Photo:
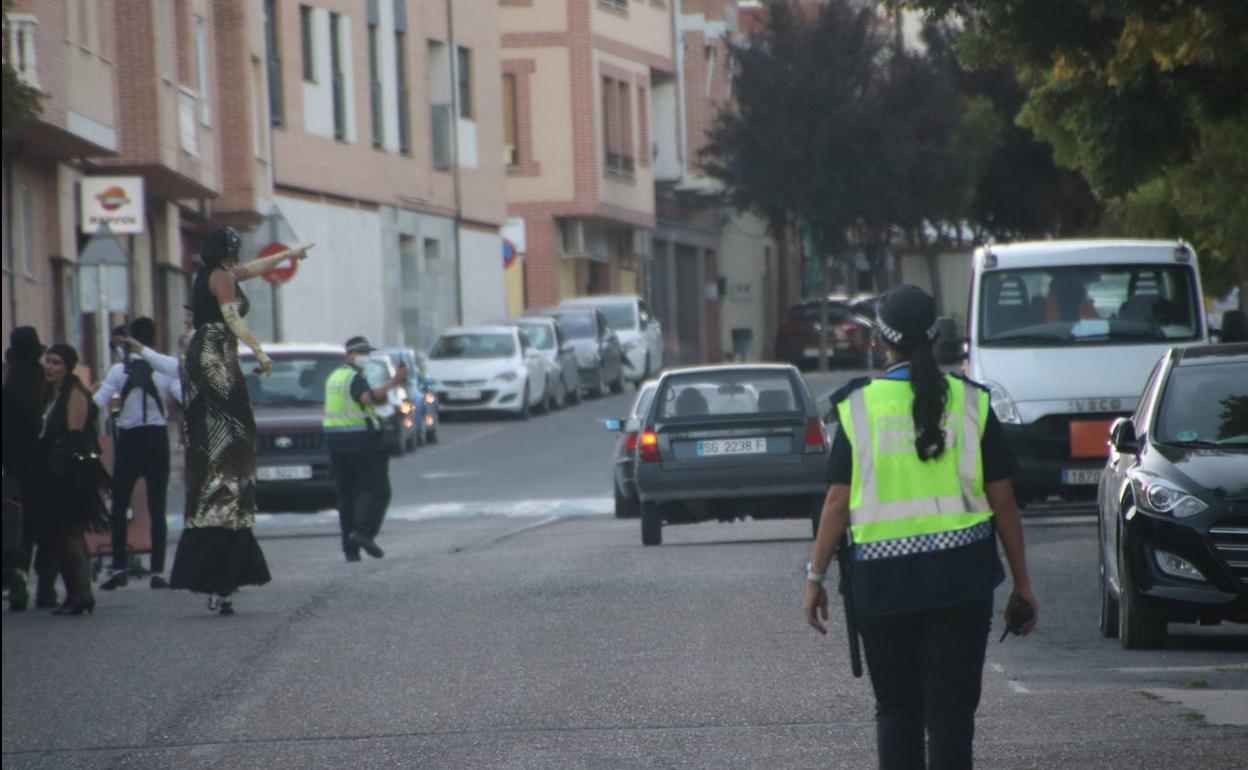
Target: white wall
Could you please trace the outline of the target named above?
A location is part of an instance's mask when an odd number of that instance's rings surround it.
[[[277,202],[301,242],[315,242],[309,258],[300,263],[296,276],[281,288],[282,334],[287,341],[340,343],[352,335],[362,334],[374,340],[385,340],[385,318],[382,229],[379,213],[277,195]]]
[[[753,338],[748,355],[751,360],[757,360],[771,347],[771,340],[767,339],[766,317],[767,285],[765,250],[768,246],[774,247],[762,220],[752,214],[739,214],[732,217],[722,229],[718,264],[720,276],[725,279],[726,295],[720,299],[720,351],[727,355],[733,351],[732,328],[746,328],[752,330]]]
[[[487,233],[460,227],[461,278],[463,323],[470,324],[506,318],[507,311],[501,237],[498,233]]]
[[[308,134],[334,139],[334,125],[329,12],[321,8],[313,8],[313,43],[315,84],[302,80],[304,108],[304,129]],[[340,16],[339,28],[341,64],[344,82],[345,140],[354,143],[357,137],[355,115],[353,61],[351,31],[351,18],[345,14]],[[298,56],[292,58],[292,64],[297,64],[302,74],[301,50]],[[393,52],[390,70],[393,74]],[[383,82],[386,69],[383,62]]]

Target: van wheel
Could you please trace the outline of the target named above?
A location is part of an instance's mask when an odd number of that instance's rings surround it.
[[[641,503],[641,534],[643,546],[656,546],[662,543],[662,523],[658,507],[654,504]]]

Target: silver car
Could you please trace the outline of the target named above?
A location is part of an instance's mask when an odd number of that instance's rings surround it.
[[[744,518],[807,518],[815,532],[826,487],[827,436],[814,401],[796,368],[788,365],[730,365],[679,369],[662,375],[637,439],[635,484],[641,504],[642,544],[659,545],[663,525],[713,520],[728,521]]]
[[[560,408],[569,403],[575,404],[580,402],[580,382],[575,348],[566,338],[557,319],[547,316],[527,316],[513,320],[515,324],[525,333],[534,347],[550,364],[549,370],[548,395],[551,407]]]
[[[618,337],[608,324],[604,313],[598,308],[567,308],[561,307],[526,313],[527,316],[546,316],[555,318],[559,323],[563,333],[575,352],[580,378],[580,385],[593,397],[603,396],[608,390],[614,393],[622,392],[628,364]]]

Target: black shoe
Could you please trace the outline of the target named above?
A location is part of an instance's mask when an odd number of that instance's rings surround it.
[[[361,556],[358,550],[354,551],[349,551],[345,552],[345,557],[347,562],[357,562],[361,561]]]
[[[67,608],[63,607],[55,611],[53,614],[59,614],[69,616],[76,616],[84,614],[93,614],[95,603],[94,598],[90,598],[82,600],[76,600],[71,603],[67,602],[70,606]]]
[[[235,614],[231,599],[227,598],[222,598],[219,608],[218,614],[222,616],[226,616]]]
[[[150,579],[150,587],[153,589],[167,589],[170,587],[168,581],[160,574],[153,574]]]
[[[384,551],[377,545],[373,539],[358,532],[353,532],[349,539],[350,544],[359,548],[374,558],[384,558]]]
[[[114,590],[120,587],[125,587],[128,583],[128,575],[124,570],[111,573],[112,575],[98,587],[102,590]]]

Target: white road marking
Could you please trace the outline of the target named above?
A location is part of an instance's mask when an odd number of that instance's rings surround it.
[[[589,498],[512,500],[433,503],[416,505],[392,506],[386,517],[393,519],[412,521],[443,517],[457,517],[477,515],[498,515],[508,517],[531,517],[536,516],[559,517],[598,516],[614,514],[614,500],[611,496]]]
[[[1199,666],[1144,667],[1130,667],[1112,668],[1108,670],[1117,673],[1134,674],[1143,673],[1176,673],[1221,672],[1229,672],[1248,673],[1248,664],[1239,664],[1228,663]]]
[[[428,480],[451,479],[472,477],[480,474],[476,472],[464,471],[433,471],[420,474],[420,478]]]
[[[1011,679],[1007,681],[1007,685],[1011,691],[1017,694],[1032,694],[1032,691],[1026,687],[1021,682]]]

